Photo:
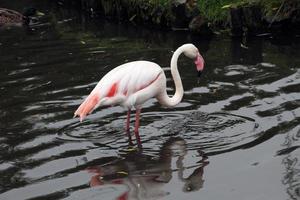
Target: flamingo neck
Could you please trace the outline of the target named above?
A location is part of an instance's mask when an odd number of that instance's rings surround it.
[[[164,94],[163,94],[160,99],[160,103],[168,107],[172,107],[178,104],[179,104],[182,99],[184,92],[184,91],[180,75],[178,69],[177,64],[179,56],[184,52],[184,48],[183,47],[179,47],[174,53],[171,59],[171,74],[175,84],[175,94],[171,97],[170,98],[165,90]]]

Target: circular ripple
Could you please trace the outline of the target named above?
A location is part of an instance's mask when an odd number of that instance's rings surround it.
[[[229,151],[256,139],[255,131],[258,126],[254,120],[247,117],[225,113],[209,113],[197,112],[189,113],[185,112],[147,112],[143,113],[141,120],[140,135],[146,151],[151,151],[148,153],[154,153],[160,150],[160,146],[171,137],[181,137],[186,143],[189,150],[197,150],[201,149],[207,153],[218,153]],[[128,140],[124,128],[125,118],[108,118],[94,121],[92,120],[87,120],[83,123],[76,122],[63,127],[58,134],[59,139],[70,141],[90,141],[94,143],[99,143],[111,146],[118,147],[124,146]]]
[[[87,120],[83,123],[77,122],[69,124],[65,126],[58,131],[57,138],[61,140],[70,141],[91,141],[89,142],[105,145],[113,145],[120,144],[124,145],[127,139],[124,135],[125,134],[124,129],[124,124],[123,126],[124,120],[122,119],[106,119],[105,121],[101,120],[93,121],[95,120]]]
[[[171,115],[167,113],[159,113],[160,119],[156,116],[156,121],[144,127],[144,137],[148,138],[149,142],[156,140],[150,145],[152,150],[155,142],[161,142],[156,137],[167,137],[174,136],[183,138],[187,144],[187,149],[194,150],[200,149],[207,153],[215,154],[232,150],[237,148],[242,145],[244,145],[256,139],[256,135],[255,133],[258,126],[254,119],[242,116],[230,114],[231,113],[212,113],[194,112],[192,113],[176,113]],[[151,117],[154,121],[153,116],[150,115],[143,118]]]

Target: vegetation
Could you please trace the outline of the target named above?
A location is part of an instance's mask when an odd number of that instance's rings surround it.
[[[225,21],[228,15],[227,12],[227,8],[228,8],[238,3],[239,3],[243,2],[239,0],[198,0],[198,6],[199,8],[201,13],[211,22],[216,23],[220,22]]]
[[[278,33],[290,31],[299,34],[300,20],[300,0],[118,0],[114,1],[106,0],[66,0],[64,1],[78,2],[80,8],[88,12],[95,11],[108,18],[114,18],[118,20],[127,20],[135,24],[144,24],[156,27],[169,28],[173,30],[188,30],[201,35],[210,35],[215,31],[216,33],[221,31],[228,32],[229,29],[232,36],[255,35],[267,32]]]
[[[280,8],[282,4],[286,3],[294,6],[300,9],[300,5],[299,0],[185,0],[189,3],[195,3],[199,9],[203,16],[207,18],[209,22],[214,23],[219,23],[227,21],[228,13],[228,8],[244,6],[256,4],[261,6],[265,14],[270,16],[275,15]],[[150,4],[158,6],[165,6],[169,4],[175,0],[132,0],[136,2],[141,1],[147,2]]]

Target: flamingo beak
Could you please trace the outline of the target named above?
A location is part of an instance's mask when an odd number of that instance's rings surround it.
[[[200,78],[202,74],[202,71],[198,71],[198,75],[197,73],[198,78]]]
[[[196,66],[198,73],[198,77],[200,77],[204,68],[204,60],[202,56],[201,57],[200,53],[198,53],[194,62]]]

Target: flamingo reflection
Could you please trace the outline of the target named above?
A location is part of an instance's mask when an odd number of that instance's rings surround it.
[[[89,183],[90,187],[119,186],[121,185],[126,187],[126,191],[119,194],[116,200],[139,199],[158,199],[168,195],[169,192],[163,190],[163,186],[171,181],[172,179],[177,178],[182,185],[181,187],[184,192],[196,191],[202,188],[204,182],[203,178],[204,168],[208,163],[207,158],[202,151],[197,151],[198,155],[194,158],[198,161],[193,161],[194,165],[185,166],[184,161],[187,154],[186,143],[182,138],[171,138],[163,145],[159,154],[158,158],[143,154],[141,149],[137,151],[133,151],[126,154],[122,159],[118,159],[118,161],[104,165],[98,165],[86,168],[89,173],[93,174]],[[184,174],[188,171],[193,171],[188,177],[184,178]]]

